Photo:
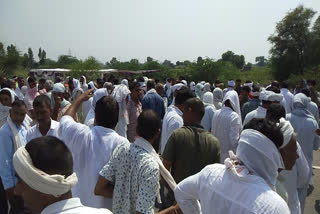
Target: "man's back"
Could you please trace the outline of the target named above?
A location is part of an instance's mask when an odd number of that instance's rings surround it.
[[[147,151],[133,143],[125,143],[118,146],[115,150],[110,160],[103,168],[100,173],[104,178],[115,184],[113,192],[113,214],[132,213],[138,211],[142,213],[151,213],[158,190],[159,174],[159,167],[156,161]]]
[[[218,139],[220,143],[221,155],[221,162],[223,163],[225,159],[229,156],[228,155],[229,150],[231,150],[235,152],[237,147],[237,143],[241,129],[242,129],[241,123],[241,119],[240,118],[236,112],[232,111],[232,109],[228,107],[223,107],[222,109],[217,111],[214,115],[212,123],[212,134]]]
[[[267,110],[268,109],[263,108],[262,106],[258,106],[258,108],[254,110],[247,114],[243,122],[243,126],[247,124],[250,121],[255,118],[258,119],[260,119],[265,118]]]
[[[170,161],[172,164],[171,173],[177,184],[178,183],[187,177],[195,174],[202,170],[206,165],[220,162],[220,145],[218,140],[212,134],[205,130],[200,126],[185,126],[174,131],[169,139],[167,144],[163,156],[162,154],[163,159]]]
[[[259,107],[260,103],[260,100],[258,99],[252,99],[250,100],[243,105],[242,110],[242,114],[241,112],[242,117],[242,121],[244,121],[246,117],[247,114],[255,110]]]
[[[184,211],[183,206],[188,207],[191,211],[192,204],[190,197],[200,200],[201,208],[203,214],[215,213],[220,214],[231,214],[235,213],[240,214],[261,214],[265,213],[282,214],[286,214],[290,213],[285,201],[275,192],[270,188],[262,178],[254,175],[248,175],[242,178],[237,177],[228,171],[224,165],[218,164],[214,164],[206,167],[199,173],[181,182],[178,186],[175,192],[177,201]],[[181,192],[180,189],[186,190],[189,192]]]
[[[158,115],[160,119],[163,119],[164,115],[165,115],[164,102],[161,96],[156,93],[155,89],[150,89],[143,98],[142,103],[142,109],[151,109],[155,111]]]
[[[94,195],[94,188],[99,176],[99,172],[104,165],[108,162],[115,148],[120,144],[128,141],[124,138],[118,135],[114,130],[105,128],[100,126],[95,126],[91,129],[85,125],[76,122],[69,116],[64,116],[60,122],[60,128],[59,132],[61,137],[72,153],[74,164],[74,169],[78,176],[78,184],[72,189],[74,196],[80,197],[83,204],[87,206],[99,208],[105,207],[111,209],[111,200],[103,198],[104,197]]]
[[[315,131],[318,127],[318,125],[314,119],[309,118],[305,117],[301,117],[291,113],[288,113],[286,117],[290,122],[294,129],[295,133],[297,133],[297,141],[298,141],[307,160],[309,164],[309,167],[312,167],[313,155],[313,150],[318,148],[319,146],[319,138],[315,133]]]

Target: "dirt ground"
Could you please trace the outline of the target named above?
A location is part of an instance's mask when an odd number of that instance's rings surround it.
[[[307,197],[305,208],[305,214],[319,214],[320,212],[320,169],[313,169],[313,181],[314,189],[311,194]],[[318,150],[319,151],[314,151],[314,155],[313,166],[320,166],[320,151]]]

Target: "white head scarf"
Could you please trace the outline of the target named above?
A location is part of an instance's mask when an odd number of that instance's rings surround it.
[[[310,119],[316,120],[315,119],[312,113],[307,109],[310,102],[310,98],[308,98],[305,94],[301,93],[299,93],[295,95],[293,99],[293,109],[291,113],[297,116],[301,117],[312,118]]]
[[[239,159],[250,172],[255,174],[263,178],[271,187],[273,190],[276,183],[279,168],[284,168],[283,160],[278,149],[275,145],[271,140],[261,133],[255,130],[247,129],[242,131],[238,144],[236,155],[237,159]]]
[[[85,76],[80,76],[84,79],[83,83],[80,82],[81,87],[83,90],[84,91],[88,90],[88,86],[87,81]]]
[[[196,97],[197,97],[202,100],[203,96],[203,88],[204,86],[200,83],[198,83],[195,87],[195,93]]]
[[[72,187],[76,185],[78,180],[75,173],[66,178],[62,175],[50,175],[38,169],[34,166],[30,156],[26,149],[24,147],[20,147],[15,153],[13,157],[13,164],[15,170],[19,176],[27,185],[33,189],[45,194],[52,195],[58,197],[70,191]]]
[[[205,83],[204,86],[203,91],[204,93],[212,90],[211,89],[210,83]]]
[[[220,109],[222,105],[223,97],[223,91],[218,87],[216,87],[213,92],[213,100],[214,98],[213,104],[215,105],[216,109]]]
[[[123,84],[127,86],[128,87],[129,87],[128,82],[128,80],[127,79],[123,79],[121,82],[121,84]]]
[[[190,89],[193,91],[195,91],[195,82],[193,81],[191,82],[190,83]]]
[[[209,91],[208,90],[205,94],[204,92],[203,99],[203,103],[208,104],[214,104],[213,99],[213,93]]]
[[[283,118],[281,118],[280,121],[280,128],[284,138],[284,141],[282,145],[279,149],[281,149],[285,147],[289,143],[291,139],[293,134],[294,134],[294,130],[290,122],[286,120]]]
[[[235,85],[235,84],[234,80],[229,80],[228,83],[229,88],[230,87],[234,87]]]
[[[232,90],[233,91],[228,91],[225,96],[224,95],[223,102],[222,101],[223,105],[227,100],[230,100],[230,103],[233,109],[239,116],[241,119],[241,115],[239,99],[238,95],[236,91]]]

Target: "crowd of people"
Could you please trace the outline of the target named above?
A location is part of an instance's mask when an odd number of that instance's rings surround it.
[[[313,188],[312,175],[313,151],[318,149],[320,144],[319,113],[320,99],[313,80],[303,80],[295,88],[289,89],[287,82],[274,81],[265,87],[249,80],[242,84],[241,80],[229,80],[226,87],[219,79],[212,83],[204,81],[197,83],[193,81],[189,83],[182,77],[177,80],[168,77],[165,83],[145,77],[120,81],[112,76],[106,81],[99,79],[87,82],[87,78],[57,77],[55,81],[30,77],[26,79],[22,77],[0,78],[0,172],[1,180],[0,205],[1,213],[27,213],[38,214],[71,213],[158,214],[243,213],[303,214],[307,195]]]

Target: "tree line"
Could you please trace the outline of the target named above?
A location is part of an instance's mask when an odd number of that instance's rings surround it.
[[[256,56],[254,64],[245,61],[245,57],[229,50],[222,54],[220,59],[215,60],[208,57],[204,58],[200,56],[192,62],[188,60],[172,62],[168,59],[161,62],[149,56],[142,63],[137,59],[133,59],[126,61],[120,61],[115,57],[103,63],[91,56],[84,60],[68,55],[60,55],[57,60],[47,58],[47,54],[45,50],[40,47],[38,51],[38,58],[35,57],[31,48],[28,48],[27,53],[21,53],[14,44],[6,47],[0,41],[0,73],[3,75],[13,75],[15,71],[24,69],[26,71],[31,68],[68,68],[74,70],[74,74],[78,75],[82,74],[85,70],[91,70],[107,68],[111,68],[123,70],[131,70],[135,71],[142,70],[160,69],[162,71],[153,75],[158,78],[164,79],[170,76],[174,77],[183,76],[190,79],[212,81],[218,78],[225,80],[228,78],[235,78],[249,75],[240,75],[244,72],[252,72],[260,68],[265,68],[270,70],[273,78],[282,81],[296,75],[301,75],[312,72],[316,75],[319,71],[320,67],[320,16],[316,17],[316,12],[309,8],[299,6],[293,10],[288,12],[283,19],[276,24],[275,31],[267,40],[272,44],[269,60],[263,56]]]

